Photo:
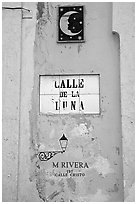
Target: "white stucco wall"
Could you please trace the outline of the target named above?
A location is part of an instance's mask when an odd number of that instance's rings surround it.
[[[120,58],[121,92],[121,111],[122,129],[123,147],[123,151],[124,185],[124,193],[125,201],[131,202],[135,200],[135,183],[134,185],[135,179],[135,134],[134,130],[135,120],[135,111],[134,107],[135,99],[134,95],[135,91],[135,55],[135,33],[134,29],[135,23],[134,24],[135,4],[133,3],[127,3],[113,3],[113,30],[119,33],[120,39]]]
[[[3,50],[2,61],[3,69],[2,73],[3,75],[2,82],[3,90],[2,94],[3,100],[2,99],[3,107],[2,111],[3,117],[3,127],[2,131],[3,137],[2,145],[3,151],[3,161],[2,165],[3,169],[3,179],[2,177],[3,185],[3,201],[16,201],[18,193],[17,191],[18,185],[18,167],[19,145],[20,127],[19,122],[20,124],[20,89],[21,53],[21,10],[4,10],[3,8],[2,15],[2,46]],[[22,3],[3,3],[3,7],[7,7],[9,6],[16,7],[16,6],[20,7]]]
[[[24,91],[20,97],[20,76],[29,71],[30,79],[28,82],[24,79],[22,83],[31,83],[33,76],[33,52],[36,18],[36,3],[24,4],[25,7],[32,9],[33,13],[33,19],[21,20],[21,10],[3,10],[3,201],[17,201],[17,199],[24,201],[24,195],[27,196],[25,200],[32,201],[39,201],[33,184],[28,186],[30,173],[27,168],[30,163],[29,154],[29,140],[30,131],[27,111],[29,111],[31,101],[29,93],[30,90]],[[120,34],[120,58],[121,102],[121,115],[122,127],[123,149],[124,184],[124,193],[125,201],[134,201],[135,194],[134,189],[135,171],[134,164],[134,143],[134,78],[134,7],[134,3],[113,3],[113,30]],[[29,49],[29,54],[25,55],[25,51],[21,60],[21,42],[22,36],[24,41],[23,48],[25,50]],[[3,3],[3,6],[16,7],[22,5],[18,3]],[[20,162],[25,165],[20,168],[20,172],[18,170],[18,166]],[[21,33],[21,26],[24,25],[24,33]],[[25,67],[22,73],[21,67]],[[26,94],[27,98],[24,98],[24,93]],[[21,171],[23,176],[19,177]],[[20,152],[20,157],[18,154],[18,149]],[[27,84],[23,86],[27,88]],[[24,194],[25,190],[28,194]],[[20,134],[23,136],[20,139]],[[29,197],[33,194],[32,198]],[[23,101],[21,103],[21,97]],[[8,32],[13,31],[15,32]]]

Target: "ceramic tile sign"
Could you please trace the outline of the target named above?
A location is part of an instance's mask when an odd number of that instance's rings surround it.
[[[59,76],[52,75],[54,76],[40,76],[40,113],[47,114],[99,114],[100,110],[99,95],[99,75],[57,75]]]
[[[65,7],[59,7],[58,30],[58,42],[82,42],[84,39],[84,15],[83,6],[69,6]]]

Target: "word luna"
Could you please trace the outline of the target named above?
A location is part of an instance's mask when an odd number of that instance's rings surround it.
[[[80,110],[84,110],[84,106],[83,101],[80,101],[80,105],[78,100],[78,102],[76,101],[70,101],[70,103],[67,102],[69,101],[62,101],[62,103],[60,102],[59,104],[59,101],[55,101],[55,108],[56,110],[60,110],[62,107],[64,109],[69,108],[71,110],[76,110],[78,108],[78,104],[80,106]]]

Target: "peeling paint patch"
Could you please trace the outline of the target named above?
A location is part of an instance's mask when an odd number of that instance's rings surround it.
[[[37,177],[36,187],[38,191],[40,199],[41,198],[45,203],[46,199],[45,192],[45,187],[46,181],[44,177],[45,176],[39,175],[41,176]]]
[[[108,194],[104,194],[102,190],[103,189],[98,189],[96,193],[97,194],[86,196],[88,197],[81,197],[77,200],[80,202],[90,202],[88,201],[93,202],[104,202],[108,201],[108,200],[110,196]]]
[[[51,185],[54,185],[55,183],[55,181],[51,179],[50,182]]]
[[[39,152],[45,151],[45,145],[40,143],[39,148]]]
[[[55,191],[45,199],[48,200],[46,201],[53,200],[53,198],[60,194],[60,192],[56,191]]]
[[[95,129],[94,128],[91,124],[88,130],[91,132]]]
[[[108,195],[103,193],[101,189],[98,189],[96,194],[92,196],[91,201],[93,202],[94,201],[98,202],[96,201],[103,202],[104,202],[108,200],[109,198],[109,196]]]
[[[120,148],[118,147],[116,147],[116,152],[119,156],[120,154]]]
[[[61,191],[64,191],[65,184],[63,179],[61,179],[58,183],[59,187],[60,185]]]
[[[75,137],[83,137],[88,134],[89,134],[89,132],[93,130],[93,129],[91,126],[89,130],[87,127],[87,124],[85,123],[81,123],[81,124],[74,127],[71,132],[71,135]]]
[[[135,200],[135,184],[133,184],[128,190],[128,195],[125,200],[125,202],[134,202]]]
[[[109,198],[109,196],[108,195],[103,193],[101,189],[98,189],[96,194],[92,196],[91,201],[93,202],[94,201],[98,202],[96,201],[103,202],[104,202],[108,200]]]
[[[119,190],[119,184],[115,183],[113,186],[113,188],[108,190],[108,192],[118,192]]]
[[[112,173],[115,171],[110,167],[110,165],[107,159],[102,157],[103,156],[98,156],[96,159],[95,163],[93,164],[92,168],[95,168],[99,174],[101,174],[104,178],[107,174]]]
[[[118,184],[114,184],[114,192],[118,192],[119,188],[118,187],[119,185]]]
[[[44,12],[45,7],[44,2],[38,2],[37,7],[38,12],[37,15],[37,21],[40,17],[41,19]]]
[[[75,192],[76,186],[76,181],[75,183],[74,179],[70,178],[67,179],[68,188],[72,190],[74,192]]]
[[[81,50],[82,46],[82,45],[83,44],[78,44],[78,55]]]

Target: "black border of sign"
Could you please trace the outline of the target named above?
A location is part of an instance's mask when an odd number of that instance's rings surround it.
[[[38,103],[39,107],[38,109],[39,111],[39,116],[56,116],[54,117],[59,116],[63,116],[70,115],[68,116],[80,115],[80,116],[84,115],[89,116],[94,116],[92,117],[97,116],[95,117],[99,116],[97,117],[101,116],[101,92],[100,88],[101,82],[100,83],[101,75],[102,74],[94,74],[96,73],[92,74],[91,73],[87,74],[89,73],[85,74],[84,73],[78,74],[72,73],[64,74],[60,73],[62,74],[57,73],[59,74],[45,74],[39,75],[39,94],[38,92],[39,100],[39,105]],[[89,76],[94,75],[98,75],[99,79],[99,113],[76,113],[62,114],[58,114],[50,113],[52,114],[41,113],[40,110],[40,77],[45,76],[79,76],[77,75],[82,75],[87,76],[85,75]]]
[[[58,6],[57,19],[57,43],[85,43],[85,16],[84,18],[85,14],[84,16],[85,12],[84,13],[85,9],[85,6],[83,5],[75,5],[71,6],[71,7],[75,6],[73,7],[78,6],[84,7],[83,8],[83,25],[84,23],[83,28],[83,36],[84,40],[76,40],[70,41],[72,40],[66,41],[59,41],[59,8],[62,6]],[[68,6],[63,6],[66,7],[70,7],[70,5],[66,5]]]

